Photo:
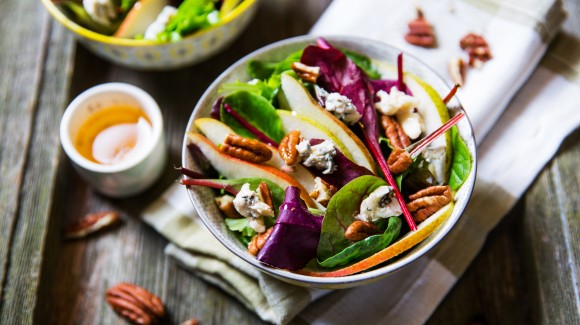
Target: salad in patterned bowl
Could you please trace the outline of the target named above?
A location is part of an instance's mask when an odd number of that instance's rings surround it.
[[[475,179],[475,145],[471,127],[458,101],[453,98],[456,87],[450,88],[424,64],[388,45],[357,38],[323,38],[301,37],[280,42],[248,55],[222,74],[206,92],[193,112],[184,141],[182,179],[202,219],[212,233],[231,251],[256,267],[278,278],[294,284],[328,288],[351,287],[382,278],[412,262],[440,241],[456,222],[467,204]]]

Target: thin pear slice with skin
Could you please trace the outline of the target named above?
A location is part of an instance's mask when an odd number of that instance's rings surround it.
[[[198,133],[188,133],[188,139],[190,143],[194,144],[209,161],[215,170],[220,174],[229,179],[235,179],[251,177],[263,178],[272,181],[284,189],[289,186],[294,186],[299,188],[301,193],[301,197],[310,208],[319,208],[319,204],[312,199],[304,187],[292,177],[272,166],[256,164],[229,156],[222,153],[209,139]]]
[[[212,118],[199,118],[194,121],[195,125],[199,130],[206,137],[216,146],[224,143],[226,137],[230,134],[238,134],[228,126],[222,122]],[[302,185],[309,193],[313,191],[315,184],[314,177],[306,168],[301,165],[294,166],[294,171],[287,173]],[[272,152],[272,157],[266,164],[281,170],[287,165],[285,163],[281,158],[277,149],[272,147],[269,147]]]
[[[169,0],[141,0],[136,2],[134,6],[129,11],[125,18],[113,36],[121,38],[132,38],[139,34],[144,34],[147,28],[154,22],[165,6],[169,4]]]
[[[397,256],[410,249],[421,242],[434,232],[452,214],[454,206],[453,201],[442,208],[419,225],[417,230],[413,232],[409,232],[401,238],[384,249],[367,258],[343,268],[328,272],[320,271],[312,271],[304,269],[298,271],[298,273],[305,275],[319,277],[339,277],[351,275],[361,272],[385,262]]]
[[[352,155],[349,150],[340,140],[324,127],[322,127],[312,120],[305,116],[291,111],[281,110],[277,110],[277,114],[281,119],[285,134],[298,129],[303,137],[309,139],[324,139],[333,142],[344,155],[352,161],[353,160]]]
[[[377,168],[371,155],[361,140],[342,122],[329,112],[320,106],[300,83],[289,75],[281,74],[281,87],[287,103],[290,109],[302,115],[306,116],[319,125],[325,128],[333,134],[342,144],[348,148],[355,163],[377,173]]]
[[[423,119],[425,128],[425,135],[430,134],[441,126],[450,119],[449,112],[440,95],[430,86],[416,76],[406,73],[405,78],[405,83],[415,98],[419,100],[418,110]],[[434,140],[423,152],[423,156],[428,159],[435,177],[439,183],[447,183],[449,176],[449,170],[452,160],[453,154],[451,132],[447,131],[444,135]]]

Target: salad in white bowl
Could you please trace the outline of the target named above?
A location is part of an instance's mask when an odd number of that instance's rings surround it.
[[[475,145],[469,124],[453,95],[456,88],[448,89],[444,98],[422,78],[404,70],[403,55],[388,47],[387,61],[370,56],[386,51],[380,43],[375,50],[357,51],[357,40],[333,41],[320,38],[287,42],[249,55],[227,71],[213,84],[200,101],[190,120],[184,148],[183,184],[187,186],[204,222],[219,240],[236,254],[266,272],[293,283],[321,286],[349,283],[362,283],[371,278],[379,278],[408,263],[426,250],[414,254],[404,253],[420,243],[432,247],[450,228],[460,215],[468,200],[475,176]],[[434,78],[433,73],[411,57],[411,67]],[[450,110],[446,105],[451,99],[455,108]],[[444,84],[437,78],[439,88]]]

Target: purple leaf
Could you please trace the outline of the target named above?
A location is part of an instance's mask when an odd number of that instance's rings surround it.
[[[218,120],[218,121],[221,120],[221,105],[224,98],[225,97],[220,97],[213,103],[212,108],[210,115],[212,118]]]
[[[336,170],[330,174],[323,174],[321,171],[314,167],[306,167],[313,175],[319,177],[328,183],[339,189],[354,179],[364,175],[374,175],[371,171],[364,167],[357,165],[345,156],[340,150],[336,149],[336,155],[334,158],[334,162],[336,165]],[[321,143],[325,140],[319,139],[310,139],[310,144],[313,146]]]
[[[264,263],[281,269],[296,270],[304,267],[311,259],[315,258],[321,230],[323,217],[312,215],[308,210],[305,204],[300,197],[300,191],[297,187],[287,186],[284,202],[280,207],[280,212],[273,230],[266,243],[259,253],[257,259]]]

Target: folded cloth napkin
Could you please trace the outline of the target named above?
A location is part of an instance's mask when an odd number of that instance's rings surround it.
[[[321,324],[350,324],[364,319],[369,323],[390,323],[419,324],[425,322],[480,250],[488,233],[513,206],[543,167],[552,157],[565,137],[580,125],[580,116],[575,107],[580,100],[580,64],[579,59],[580,41],[560,35],[546,53],[547,46],[561,25],[564,15],[560,0],[520,0],[501,3],[493,0],[435,0],[419,2],[425,16],[433,25],[438,38],[438,48],[425,50],[408,44],[402,39],[407,30],[407,22],[415,17],[413,4],[394,0],[335,0],[310,32],[315,35],[343,34],[366,37],[395,45],[425,61],[443,76],[447,76],[447,63],[450,57],[466,55],[459,49],[458,40],[469,32],[481,33],[488,42],[494,57],[480,69],[470,69],[459,96],[474,126],[478,143],[478,176],[473,196],[465,214],[443,242],[428,254],[392,277],[359,288],[335,291],[311,290],[283,283],[257,271],[222,247],[198,221],[184,189],[175,185],[144,212],[143,219],[170,240],[165,252],[196,274],[230,293],[266,321],[283,325],[291,321]],[[404,307],[411,303],[415,306],[411,312]]]

